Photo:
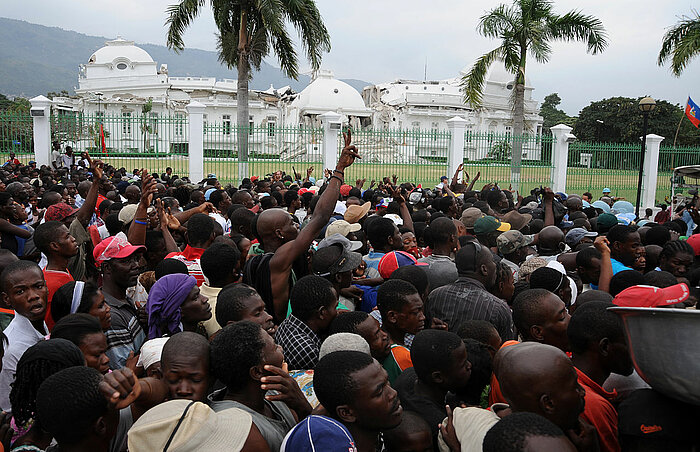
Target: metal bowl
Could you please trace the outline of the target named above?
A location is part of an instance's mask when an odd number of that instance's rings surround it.
[[[700,405],[700,310],[690,310],[663,308],[611,307],[610,309],[622,317],[630,347],[630,352],[634,366],[638,373],[651,387],[668,396],[689,403]]]

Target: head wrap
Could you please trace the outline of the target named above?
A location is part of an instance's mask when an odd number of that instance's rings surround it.
[[[137,365],[146,369],[161,360],[162,351],[165,344],[169,338],[167,337],[162,337],[149,340],[144,343],[141,348]]]
[[[147,305],[148,321],[148,338],[153,339],[178,330],[181,319],[180,308],[193,288],[196,284],[196,280],[193,276],[182,274],[170,274],[162,277],[154,284],[149,293]]]

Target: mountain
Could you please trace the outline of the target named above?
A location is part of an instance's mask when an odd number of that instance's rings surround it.
[[[17,20],[0,17],[0,89],[0,93],[10,96],[32,97],[41,94],[66,90],[72,93],[78,82],[78,65],[86,62],[92,53],[103,46],[106,41],[113,38],[91,36],[54,27],[48,27]],[[142,48],[147,51],[158,64],[164,63],[168,65],[168,73],[173,76],[205,76],[234,79],[238,77],[236,71],[228,69],[219,63],[216,52],[193,49],[187,49],[179,55],[163,46],[136,43]],[[304,88],[311,81],[308,75],[300,75],[298,80],[293,80],[284,76],[281,70],[263,61],[260,72],[254,72],[251,82],[251,89],[266,90],[271,84],[278,88],[287,85],[298,91]],[[371,83],[359,80],[343,80],[359,91]]]

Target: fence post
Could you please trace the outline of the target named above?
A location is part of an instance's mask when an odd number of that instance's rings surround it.
[[[339,133],[342,124],[341,121],[342,117],[340,114],[330,111],[329,111],[320,115],[323,127],[323,142],[322,151],[323,169],[334,169],[337,163],[339,146]],[[319,175],[323,174],[322,170]]]
[[[31,107],[30,111],[33,121],[33,139],[35,158],[38,168],[42,165],[50,166],[51,154],[51,138],[50,111],[51,100],[41,95],[30,99]]]
[[[550,128],[553,136],[552,164],[551,179],[551,187],[554,192],[566,192],[568,161],[568,155],[569,143],[573,142],[576,138],[571,132],[573,128],[563,124],[559,124]]]
[[[447,120],[447,126],[450,133],[450,145],[448,149],[447,164],[447,173],[446,175],[450,181],[452,177],[460,164],[464,164],[464,152],[465,132],[468,121],[460,117],[456,116]]]
[[[188,124],[189,130],[188,141],[189,175],[191,182],[195,184],[204,179],[204,139],[203,116],[207,106],[197,101],[192,101],[185,107],[188,114]]]
[[[658,165],[660,149],[660,143],[666,138],[653,134],[646,135],[646,152],[643,171],[641,200],[640,207],[640,215],[642,214],[641,209],[654,207],[656,202],[655,198],[656,194],[658,170]]]

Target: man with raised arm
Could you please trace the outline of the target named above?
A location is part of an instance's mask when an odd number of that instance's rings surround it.
[[[312,220],[300,231],[290,214],[283,209],[267,209],[259,215],[256,226],[258,237],[264,254],[249,259],[245,266],[243,282],[252,286],[257,290],[265,302],[267,311],[273,315],[276,325],[287,317],[289,301],[289,294],[296,279],[292,267],[295,261],[306,253],[313,241],[328,222],[332,214],[338,198],[340,186],[344,183],[344,170],[360,157],[355,146],[351,144],[351,131],[344,133],[345,145],[335,169],[330,177],[328,185],[317,203]]]

